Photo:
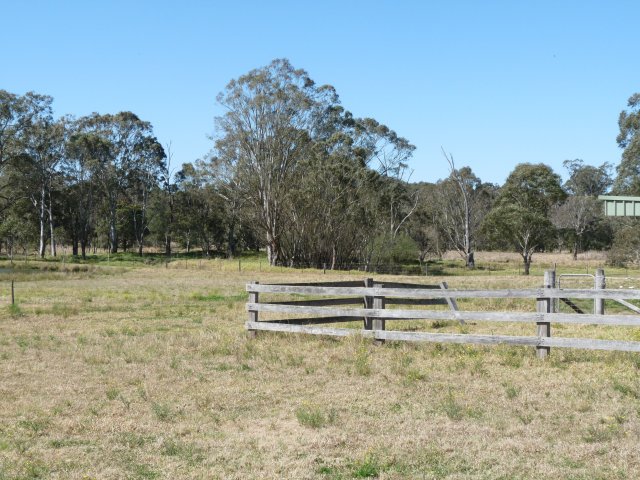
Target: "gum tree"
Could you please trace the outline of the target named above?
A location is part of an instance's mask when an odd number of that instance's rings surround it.
[[[492,239],[494,243],[515,249],[523,258],[525,276],[529,274],[532,257],[535,251],[543,247],[554,238],[555,230],[550,218],[551,207],[563,201],[566,195],[561,186],[560,178],[548,165],[523,163],[516,166],[507,179],[498,196],[495,205],[484,220],[483,228],[488,238]]]
[[[640,195],[640,93],[636,93],[628,99],[628,110],[623,110],[620,114],[618,123],[620,131],[616,139],[619,147],[623,149],[622,158],[621,162],[617,168],[617,175],[614,186],[614,190],[617,194],[630,195]]]
[[[138,235],[147,225],[146,208],[149,188],[157,182],[165,166],[165,151],[154,136],[151,124],[142,120],[131,112],[121,112],[117,114],[100,115],[95,113],[79,120],[77,138],[84,138],[82,145],[87,148],[79,153],[84,154],[84,160],[101,186],[102,194],[105,199],[108,213],[108,235],[111,253],[116,253],[118,249],[118,213],[119,203],[132,204],[137,208],[128,209],[134,217],[139,244],[143,241],[143,237]]]

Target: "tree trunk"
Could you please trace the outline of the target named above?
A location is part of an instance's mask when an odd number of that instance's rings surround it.
[[[229,228],[227,246],[227,258],[232,259],[235,255],[236,250],[235,239],[235,222],[231,222]]]
[[[51,255],[56,258],[57,255],[57,247],[55,239],[54,230],[53,207],[51,196],[51,187],[49,187],[48,198],[49,196],[48,217],[49,215],[50,238],[50,243]]]
[[[532,255],[526,254],[524,258],[524,268],[523,275],[528,275],[530,274],[531,256]]]
[[[330,269],[333,271],[334,270],[335,270],[337,259],[337,251],[335,243],[334,245],[332,245],[331,267]]]
[[[170,257],[172,252],[171,251],[171,236],[169,235],[165,235],[165,255],[168,257]]]
[[[573,260],[576,261],[577,261],[578,251],[578,241],[577,238],[574,244],[573,253]]]
[[[110,249],[110,253],[117,253],[118,249],[117,223],[117,205],[115,199],[111,198],[109,201],[110,213],[109,235]]]
[[[109,233],[110,253],[117,253],[118,249],[118,242],[115,223],[115,220],[113,220],[110,225]]]
[[[45,225],[46,223],[46,214],[45,204],[46,192],[43,186],[41,190],[39,209],[39,221],[40,225],[39,246],[39,254],[40,258],[44,258],[45,254],[46,244],[46,239],[45,235],[46,229]]]
[[[470,269],[474,269],[475,267],[474,252],[471,251],[467,253],[466,258],[466,267]]]
[[[270,265],[273,266],[277,265],[279,258],[278,246],[275,237],[272,232],[268,231],[267,234],[267,257]]]

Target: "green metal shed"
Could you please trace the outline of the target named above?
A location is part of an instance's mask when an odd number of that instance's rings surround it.
[[[620,196],[600,195],[598,199],[604,201],[604,211],[606,216],[625,217],[640,217],[640,197],[628,196]]]

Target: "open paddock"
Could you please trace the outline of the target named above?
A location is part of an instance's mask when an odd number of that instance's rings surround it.
[[[359,335],[341,338],[261,332],[254,340],[246,337],[246,284],[253,280],[268,283],[341,281],[361,279],[353,273],[271,269],[248,261],[238,273],[238,263],[217,260],[168,265],[94,265],[16,275],[16,306],[9,307],[8,275],[0,272],[0,399],[0,479],[297,478],[301,479],[404,478],[510,479],[515,478],[639,478],[640,470],[637,448],[640,437],[640,353],[553,349],[550,358],[540,361],[531,347],[388,342],[381,348]],[[404,330],[432,333],[533,334],[532,324],[410,320],[401,322]],[[450,289],[540,289],[543,277],[492,274],[429,278],[429,283],[448,282]],[[640,329],[632,326],[553,324],[561,336],[640,341]],[[502,310],[535,313],[535,299],[459,299],[460,310]],[[415,277],[375,276],[378,281],[415,283]],[[449,305],[435,305],[434,310],[446,312]],[[362,321],[344,325],[361,329]]]

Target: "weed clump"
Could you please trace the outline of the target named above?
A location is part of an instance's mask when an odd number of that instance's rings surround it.
[[[300,425],[314,429],[318,429],[335,423],[337,418],[337,412],[333,409],[326,411],[320,406],[308,404],[304,404],[297,408],[295,414]]]
[[[12,304],[8,305],[8,311],[9,315],[13,318],[15,318],[23,316],[23,313],[20,307],[17,303]]]

